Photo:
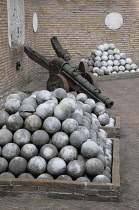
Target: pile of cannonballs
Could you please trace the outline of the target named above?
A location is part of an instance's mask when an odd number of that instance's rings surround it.
[[[122,53],[118,48],[116,48],[115,44],[111,43],[111,44],[104,43],[106,44],[100,45],[96,48],[98,49],[92,50],[91,55],[88,56],[84,59],[81,60],[85,60],[88,64],[90,72],[92,72],[94,76],[100,76],[113,74],[132,73],[139,72],[139,70],[137,66],[132,60],[131,58],[127,57],[126,53]]]
[[[112,118],[108,114],[104,104],[100,102],[96,102],[92,99],[88,98],[86,94],[82,93],[74,95],[71,93],[67,93],[63,88],[58,88],[51,92],[45,90],[37,91],[28,96],[26,93],[19,91],[8,96],[5,103],[4,109],[0,111],[0,178],[24,178],[47,179],[69,180],[85,182],[111,182],[112,158],[112,152],[113,144],[111,139],[107,138],[107,133],[100,126],[112,125],[114,123]]]

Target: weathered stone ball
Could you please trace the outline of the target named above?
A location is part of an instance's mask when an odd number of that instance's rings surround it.
[[[52,116],[53,114],[53,106],[52,108],[49,104],[45,103],[40,104],[36,109],[36,112],[37,116],[38,116],[42,119],[44,120],[45,119],[48,117]]]
[[[91,177],[94,177],[103,173],[104,169],[104,165],[103,165],[102,161],[96,158],[92,158],[88,160],[87,161],[85,166],[87,174]]]
[[[85,171],[85,165],[83,164],[78,160],[72,160],[74,161],[70,161],[67,166],[67,173],[71,178],[76,179],[84,175]]]
[[[90,134],[89,138],[96,142],[97,140],[97,132],[94,130],[90,129]]]
[[[58,100],[62,100],[63,98],[67,97],[67,92],[62,88],[58,88],[53,91],[53,96],[57,98]]]
[[[106,164],[106,159],[104,155],[102,154],[98,154],[97,157],[100,161],[101,160],[105,168]]]
[[[63,104],[59,104],[55,107],[54,112],[54,116],[60,120],[62,121],[68,118],[70,118],[71,114],[71,107],[69,105],[62,103]]]
[[[38,155],[38,151],[37,147],[33,144],[28,143],[24,145],[21,149],[21,156],[27,160],[28,160],[33,157]]]
[[[43,145],[48,143],[49,141],[49,136],[47,132],[43,130],[38,130],[34,132],[31,137],[31,142],[38,148],[42,147]]]
[[[91,113],[92,111],[92,109],[89,104],[83,104],[83,111],[86,112]]]
[[[104,175],[110,179],[110,181],[112,177],[110,173],[106,170],[103,171],[103,175]]]
[[[60,149],[69,144],[69,137],[66,133],[62,132],[59,132],[55,133],[52,137],[51,141],[52,143],[53,144],[59,149]]]
[[[93,112],[94,110],[94,115],[95,113],[98,117],[101,113],[102,114],[106,112],[106,109],[104,104],[100,102],[101,103],[96,103],[96,107],[95,105]]]
[[[14,133],[13,138],[13,142],[15,143],[20,147],[21,147],[26,144],[30,142],[31,138],[31,135],[29,131],[23,128],[18,130]]]
[[[9,116],[6,122],[6,124],[7,128],[11,131],[16,131],[21,128],[23,127],[24,122],[22,117],[17,113],[15,114],[13,114]]]
[[[5,158],[1,157],[0,158],[0,174],[7,171],[8,167],[8,162]]]
[[[91,182],[90,179],[84,176],[82,177],[80,177],[75,180],[75,181],[84,182]]]
[[[87,140],[87,136],[81,131],[74,131],[70,136],[70,144],[76,148],[78,149],[81,148],[82,144]]]
[[[51,175],[47,173],[42,173],[44,174],[40,174],[37,178],[38,179],[44,179],[53,180],[54,179]]]
[[[75,120],[71,118],[68,118],[70,119],[65,119],[67,120],[63,121],[62,125],[62,129],[65,133],[70,134],[77,130],[78,128],[78,122]]]
[[[87,127],[83,126],[79,126],[78,128],[78,132],[79,131],[83,132],[86,136],[88,139],[90,136],[90,132]]]
[[[19,109],[21,102],[19,100],[15,99],[8,99],[10,100],[6,101],[5,106],[5,110],[10,114],[12,114],[16,113]]]
[[[34,176],[29,173],[23,173],[19,175],[18,178],[21,179],[34,179]]]
[[[98,182],[111,183],[110,179],[106,176],[102,174],[98,175],[91,181],[94,182]]]
[[[19,109],[19,113],[21,117],[25,118],[31,115],[35,112],[35,109],[32,105],[28,104],[24,104],[22,105],[21,105]]]
[[[22,102],[26,97],[27,99],[28,95],[24,92],[20,91],[19,90],[16,94],[20,96]]]
[[[4,111],[5,110],[0,110],[0,128],[4,126],[5,124],[6,126],[6,122],[9,116],[8,112]]]
[[[2,156],[8,160],[10,160],[15,157],[20,155],[20,149],[18,145],[14,143],[7,143],[2,149]]]
[[[107,134],[105,130],[101,129],[99,129],[98,134],[98,138],[102,140],[103,140],[104,143],[106,143],[107,139]]]
[[[83,124],[83,115],[79,113],[75,113],[75,112],[71,114],[71,118],[77,121],[77,122],[79,126]]]
[[[25,172],[26,172],[27,166],[27,161],[22,157],[14,157],[9,163],[9,172],[10,172],[16,176],[16,177]]]
[[[88,158],[92,158],[97,156],[99,152],[100,148],[99,150],[99,147],[97,143],[93,141],[88,139],[87,141],[82,144],[81,149],[81,155],[82,153],[83,157]]]
[[[12,173],[8,172],[3,172],[5,173],[0,174],[0,178],[15,178],[15,177]]]
[[[60,151],[60,156],[66,163],[71,161],[77,159],[78,153],[76,148],[71,145],[66,145],[68,146],[64,146]]]
[[[14,94],[9,94],[6,99],[6,101],[10,100],[11,99],[15,99],[21,101],[22,100],[20,95],[16,93],[12,93]]]
[[[29,104],[33,106],[35,110],[37,107],[37,103],[35,98],[29,97],[27,98],[26,98],[22,101],[22,105],[27,104]]]
[[[45,159],[39,156],[34,156],[36,157],[31,158],[28,163],[27,168],[29,173],[30,173],[35,177],[36,177],[45,172],[46,170],[47,163],[46,163]]]
[[[0,146],[3,146],[8,143],[12,142],[13,135],[11,131],[5,128],[4,128],[0,130]]]
[[[43,123],[43,127],[45,131],[51,134],[53,134],[57,132],[61,129],[61,124],[60,120],[55,117],[49,117],[45,119]]]
[[[33,132],[39,130],[41,128],[42,124],[41,118],[36,115],[31,115],[29,116],[25,119],[24,124],[25,127],[28,131]]]
[[[52,96],[50,92],[47,90],[41,90],[37,92],[36,96],[36,100],[38,104],[44,103],[45,101],[50,100]]]
[[[76,100],[79,101],[83,102],[84,103],[87,99],[87,95],[83,93],[79,93],[76,97]]]
[[[66,164],[64,160],[58,157],[54,157],[56,158],[52,158],[51,161],[50,159],[47,165],[47,169],[48,173],[55,177],[56,177],[65,173],[66,169]]]
[[[57,177],[57,180],[63,180],[72,181],[72,178],[70,176],[66,175],[61,175]]]
[[[63,104],[64,104],[69,107],[69,110],[70,108],[71,112],[74,112],[76,105],[76,100],[75,99],[66,97],[67,98],[65,98],[60,101],[60,105]]]
[[[44,158],[44,159],[48,161],[49,160],[57,156],[58,155],[58,151],[56,147],[52,144],[46,144],[42,146],[40,150],[40,156]]]
[[[102,114],[98,116],[99,123],[100,121],[101,126],[105,126],[105,125],[109,124],[110,118],[108,114],[106,113]]]
[[[93,110],[95,106],[96,103],[95,102],[93,99],[87,98],[87,99],[84,103],[89,105],[91,108],[91,110]]]

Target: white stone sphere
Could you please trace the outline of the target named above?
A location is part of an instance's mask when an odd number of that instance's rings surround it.
[[[98,132],[100,124],[99,120],[95,118],[92,118],[92,120],[91,129],[97,132]]]
[[[60,153],[60,157],[67,163],[73,160],[77,159],[77,157],[78,153],[76,148],[71,145],[66,145],[68,146],[65,146],[61,149],[59,155]]]
[[[108,55],[114,55],[114,51],[111,49],[110,49],[106,52],[108,52]]]
[[[13,135],[11,131],[5,128],[4,128],[0,130],[0,146],[3,146],[7,144],[8,143],[12,142]]]
[[[109,55],[108,58],[108,59],[113,61],[114,60],[114,56],[113,55]]]
[[[97,175],[92,181],[93,182],[100,182],[107,183],[111,183],[110,179],[106,176],[102,174],[101,175]]]
[[[42,121],[40,117],[36,115],[31,115],[29,116],[25,119],[24,124],[25,127],[28,131],[32,132],[36,131],[40,129],[42,125]]]
[[[20,95],[21,101],[22,101],[29,96],[24,92],[20,91],[16,91],[18,92],[16,93],[19,97]]]
[[[95,53],[96,56],[101,56],[102,55],[102,51],[100,50],[96,50]]]
[[[119,54],[115,54],[114,57],[115,60],[120,60],[120,58],[121,58]]]
[[[97,116],[106,112],[106,109],[104,104],[102,103],[96,103],[96,106],[94,108],[94,114],[98,115]]]
[[[5,158],[1,157],[0,158],[0,174],[7,171],[8,169],[8,162]]]
[[[104,175],[110,179],[110,182],[112,177],[111,174],[106,170],[104,170],[103,172],[103,176]]]
[[[34,179],[34,176],[29,173],[23,173],[19,175],[18,178],[19,179]]]
[[[126,64],[125,59],[120,59],[120,65],[124,65],[123,66]]]
[[[93,73],[95,73],[100,69],[98,67],[94,67],[93,69]]]
[[[119,66],[120,64],[119,60],[114,60],[113,63],[114,66]]]
[[[10,115],[6,121],[6,127],[11,131],[15,131],[23,127],[24,122],[22,117],[17,113],[15,114]]]
[[[108,52],[104,51],[103,54],[104,55],[108,56]]]
[[[83,132],[84,136],[85,134],[88,139],[90,135],[90,132],[88,128],[84,126],[80,126],[78,127],[78,131],[79,131]]]
[[[131,71],[125,70],[124,73],[129,73]]]
[[[116,48],[112,51],[114,51],[114,54],[120,54],[120,50]]]
[[[72,178],[70,176],[66,175],[61,175],[57,177],[57,180],[61,180],[72,181]]]
[[[98,76],[98,74],[97,73],[93,73],[93,76]]]
[[[28,163],[27,168],[29,173],[30,173],[35,177],[36,177],[45,172],[46,170],[47,163],[46,163],[45,159],[39,156],[34,156],[36,157],[31,158]]]
[[[71,114],[71,107],[67,104],[62,103],[64,104],[59,104],[55,107],[54,112],[54,116],[60,120],[62,121],[68,118],[70,118]]]
[[[56,133],[52,136],[51,143],[56,146],[56,148],[60,149],[69,144],[69,137],[66,133],[62,132],[58,132]]]
[[[100,76],[104,75],[104,71],[101,67],[97,72],[99,76]]]
[[[102,66],[101,69],[103,69],[105,75],[105,72],[107,68],[106,66]]]
[[[19,111],[20,116],[25,119],[27,117],[31,115],[35,112],[35,109],[32,105],[28,104],[24,104],[20,106]]]
[[[2,172],[4,173],[0,174],[0,178],[15,178],[15,177],[12,173],[8,172]]]
[[[113,50],[115,48],[115,44],[111,43],[109,44],[109,48]]]
[[[8,160],[10,160],[15,157],[18,156],[19,156],[20,152],[20,150],[19,146],[14,143],[7,143],[2,149],[2,156]]]
[[[27,97],[29,98],[25,98],[22,102],[22,105],[27,104],[29,104],[33,106],[35,110],[37,107],[37,103],[35,98]]]
[[[85,104],[84,102],[83,107],[83,111],[86,112],[91,113],[92,111],[92,109],[89,104]]]
[[[98,118],[99,121],[101,126],[105,126],[106,125],[110,122],[110,118],[108,114],[106,113],[99,115]]]
[[[125,60],[127,64],[132,64],[132,59],[130,58],[126,58]]]
[[[107,68],[104,70],[104,74],[107,75],[111,74],[111,70],[110,72],[109,68]]]
[[[137,72],[134,70],[129,71],[132,73],[133,73]]]
[[[99,129],[98,136],[98,138],[104,141],[105,144],[107,140],[107,134],[105,130],[101,129]]]
[[[18,111],[21,104],[22,103],[18,100],[16,99],[10,99],[6,101],[5,106],[5,110],[10,114],[14,114]]]
[[[60,131],[61,127],[61,122],[55,117],[49,117],[45,119],[43,123],[43,127],[45,131],[51,134],[53,134],[59,131]]]
[[[113,71],[118,72],[119,71],[119,67],[117,66],[113,66]]]
[[[46,104],[50,106],[51,106],[52,110],[54,110],[54,109],[58,104],[58,100],[54,97],[51,98],[53,99],[43,102]]]
[[[108,64],[107,69],[110,73],[113,71],[113,66],[109,66]]]
[[[45,119],[48,117],[52,116],[54,111],[53,107],[48,104],[44,103],[41,104],[36,108],[36,112],[37,116],[38,116],[42,119],[44,120]]]
[[[81,149],[81,154],[84,156],[82,157],[89,158],[97,157],[97,156],[99,152],[99,147],[96,142],[93,141],[88,139],[87,141],[82,144]]]
[[[15,99],[20,101],[21,103],[21,99],[22,100],[20,95],[16,93],[12,93],[14,94],[9,94],[6,99],[7,102],[9,99]]]
[[[118,74],[116,73],[118,72],[114,71],[110,74]]]
[[[126,59],[126,53],[120,53],[121,60],[122,59]]]
[[[70,136],[70,144],[74,146],[74,147],[78,149],[81,148],[82,145],[87,139],[86,133],[85,135],[82,131],[74,131]]]
[[[107,63],[108,66],[113,66],[113,61],[112,60],[108,60]]]
[[[78,160],[72,160],[74,161],[70,161],[67,166],[67,174],[74,179],[76,179],[84,175],[85,171],[85,165],[83,164]]]
[[[31,137],[31,142],[38,148],[42,147],[43,145],[48,143],[49,141],[49,136],[47,132],[43,130],[38,130],[34,132]]]
[[[47,169],[48,173],[55,177],[56,177],[65,173],[66,169],[66,162],[62,159],[58,157],[54,157],[56,158],[52,158],[51,161],[50,159],[47,165]]]
[[[62,100],[63,98],[67,97],[67,92],[62,88],[58,88],[53,91],[53,96],[57,98],[58,100]]]
[[[102,45],[100,45],[96,48],[99,50],[103,52],[104,50],[104,46]]]
[[[76,99],[75,95],[71,92],[70,92],[68,93],[67,94],[67,98],[72,98],[73,100],[77,100]]]
[[[83,115],[79,113],[74,112],[74,113],[71,114],[71,118],[77,121],[79,126],[83,124]]]
[[[7,112],[4,110],[0,110],[0,128],[5,125],[6,125],[6,122],[9,116],[8,112]]]
[[[104,46],[104,51],[110,50],[109,49],[109,45],[110,44],[106,43],[102,46]]]
[[[22,157],[14,157],[9,163],[9,172],[10,172],[16,176],[16,177],[25,172],[26,172],[27,166],[27,161]]]
[[[80,177],[75,180],[75,181],[84,182],[91,182],[89,178],[84,176],[85,177]]]
[[[137,65],[134,63],[132,63],[131,66],[132,69],[135,70],[137,69]]]
[[[94,130],[90,129],[90,134],[89,138],[92,140],[96,142],[97,140],[97,132]]]
[[[103,173],[104,169],[104,165],[103,165],[102,161],[97,158],[91,158],[88,160],[87,161],[85,166],[87,174],[91,177],[94,177]]]
[[[101,68],[103,66],[107,67],[108,63],[107,65],[107,61],[101,61]],[[108,59],[107,58],[107,60],[108,60]]]
[[[52,96],[50,92],[47,90],[41,90],[37,92],[36,96],[36,100],[38,104],[44,103],[45,101],[50,100]]]
[[[84,93],[80,93],[76,96],[76,100],[79,101],[80,101],[84,103],[87,99],[88,98],[86,94]]]
[[[47,161],[57,156],[58,155],[58,151],[56,147],[57,146],[55,146],[52,144],[46,144],[42,146],[40,150],[40,156],[42,157]]]
[[[30,142],[31,138],[31,135],[29,131],[23,128],[24,129],[19,129],[14,133],[13,138],[13,142],[19,146],[20,147],[21,147],[26,144]]]
[[[97,61],[101,61],[101,57],[100,56],[96,56],[94,60]],[[91,62],[91,64],[92,64],[92,63]]]
[[[64,122],[63,120],[62,127],[63,132],[68,133],[66,134],[71,134],[72,133],[78,129],[78,122],[75,120],[71,118],[68,119],[67,118]]]
[[[99,67],[100,69],[101,65],[101,61],[95,61],[94,65],[95,67]]]
[[[125,70],[126,70],[130,71],[131,69],[131,65],[130,64],[126,64],[125,66]]]
[[[72,112],[74,112],[76,105],[76,99],[65,97],[67,98],[65,98],[60,101],[60,105],[63,104],[67,105],[68,107],[69,105],[69,109],[70,108]],[[72,95],[73,95],[73,94],[72,93]],[[75,97],[75,96],[74,95],[74,97]]]
[[[100,161],[101,160],[105,168],[106,164],[106,159],[104,155],[100,153],[97,155],[97,157]]]
[[[44,174],[40,174],[37,178],[38,179],[44,179],[53,180],[54,179],[51,175],[47,173],[42,173]]]
[[[38,155],[38,151],[37,147],[33,144],[28,143],[24,145],[21,149],[21,154],[20,155],[27,160],[31,159],[33,157]]]
[[[123,66],[119,66],[119,71],[125,71],[125,67]]]

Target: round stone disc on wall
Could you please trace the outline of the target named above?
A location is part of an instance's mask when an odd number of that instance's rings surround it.
[[[110,13],[106,16],[105,21],[105,25],[110,29],[115,30],[121,27],[123,23],[123,19],[121,14],[116,12],[111,12],[113,13]]]

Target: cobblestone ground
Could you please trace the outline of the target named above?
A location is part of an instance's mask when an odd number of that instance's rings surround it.
[[[42,210],[95,210],[99,209],[108,210],[114,209],[112,210],[125,210],[129,209],[134,210],[139,210],[139,127],[139,78],[132,78],[130,79],[122,79],[107,81],[99,81],[98,86],[101,90],[103,94],[107,96],[114,101],[114,106],[108,110],[112,116],[120,116],[121,122],[120,152],[120,164],[121,186],[121,201],[117,203],[115,202],[111,203],[105,202],[84,201],[76,200],[49,199],[45,195],[30,195],[26,194],[12,197],[10,196],[0,197],[0,209],[7,210]],[[43,88],[44,83],[39,83],[39,90],[41,87]],[[31,87],[37,88],[37,83],[35,82]]]

